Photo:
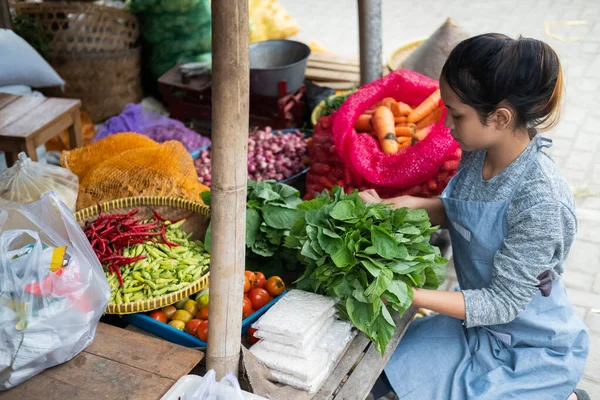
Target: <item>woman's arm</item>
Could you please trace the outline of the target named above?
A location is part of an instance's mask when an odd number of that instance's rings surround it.
[[[439,291],[415,288],[413,288],[414,297],[413,298],[413,305],[455,318],[465,320],[466,316],[466,309],[463,292],[457,291]]]
[[[423,198],[412,196],[403,196],[387,199],[381,199],[374,189],[360,192],[359,195],[364,202],[383,202],[391,205],[396,208],[406,207],[412,209],[425,209],[429,216],[432,225],[441,225],[445,222],[446,218],[445,210],[441,198]]]

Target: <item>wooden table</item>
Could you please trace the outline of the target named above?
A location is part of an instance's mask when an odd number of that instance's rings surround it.
[[[0,400],[18,400],[33,399],[56,400],[92,400],[101,399],[158,400],[174,385],[177,380],[191,371],[205,357],[202,352],[177,345],[164,340],[151,337],[102,323],[99,323],[93,343],[71,361],[49,369],[21,384],[5,392],[0,392]]]
[[[33,161],[37,161],[36,148],[44,144],[49,140],[57,136],[66,129],[68,129],[71,148],[82,147],[83,141],[79,110],[82,103],[78,100],[40,97],[34,96],[19,96],[0,93],[0,151],[4,151],[8,168],[13,165],[19,152],[25,152]]]

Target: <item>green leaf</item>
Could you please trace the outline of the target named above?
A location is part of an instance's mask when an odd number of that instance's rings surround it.
[[[416,210],[412,210],[408,212],[405,218],[405,222],[419,222],[428,221],[429,217],[425,209],[416,209]]]
[[[211,205],[211,191],[205,191],[201,193],[201,198],[205,205],[210,207]]]
[[[390,302],[399,306],[402,312],[408,308],[412,302],[413,296],[413,291],[406,283],[401,280],[394,280],[388,285],[387,292],[383,296]]]
[[[260,215],[256,210],[252,209],[246,209],[246,246],[251,247],[255,244],[256,238],[259,233],[260,226],[262,222]]]
[[[393,261],[389,263],[388,262],[387,266],[390,270],[397,274],[401,274],[402,275],[407,274],[420,269],[419,262],[409,261]]]
[[[332,232],[327,229],[319,228],[318,229],[318,242],[320,246],[325,252],[329,254],[333,254],[337,252],[339,248],[343,246],[344,242],[339,236]],[[325,231],[328,231],[334,234],[337,238],[331,236],[326,234]]]
[[[257,193],[257,198],[265,200],[265,202],[275,201],[276,200],[280,200],[281,196],[276,192],[270,189],[266,188],[263,189]]]
[[[331,238],[341,238],[338,234],[331,230],[326,228],[324,228],[323,231],[323,233]]]
[[[386,259],[392,259],[396,257],[398,253],[397,246],[398,248],[398,244],[394,238],[384,229],[378,226],[371,226],[371,239],[376,250],[377,254]]]
[[[343,200],[336,204],[333,209],[330,213],[331,217],[337,220],[349,222],[353,223],[358,221],[357,215],[355,215],[356,208],[355,204],[351,201],[347,200]]]
[[[383,315],[380,315],[376,320],[374,324],[374,328],[377,332],[376,345],[377,343],[377,350],[383,355],[390,340],[395,331],[395,325],[389,323]]]
[[[421,232],[421,230],[413,225],[406,225],[396,231],[402,234],[419,235]]]
[[[332,260],[338,268],[343,268],[349,265],[354,262],[354,258],[351,252],[349,251],[347,246],[341,246],[337,252],[331,255]]]
[[[375,265],[372,261],[368,260],[361,260],[362,265],[363,265],[368,272],[374,277],[375,277],[379,276],[381,269]]]
[[[295,210],[274,205],[270,204],[265,204],[262,209],[262,215],[265,223],[271,227],[278,229],[291,230],[297,221],[300,216],[298,212]]]
[[[358,329],[366,333],[371,323],[370,316],[371,305],[366,303],[360,302],[353,297],[348,297],[346,300],[346,310],[351,321],[354,326]]]
[[[311,245],[311,243],[312,242],[308,241],[304,243],[304,244],[301,251],[301,255],[306,257],[314,261],[318,260],[320,257],[320,255],[314,251]]]
[[[206,251],[210,254],[211,248],[211,223],[209,223],[207,230],[205,234],[204,246]]]
[[[365,295],[369,300],[371,302],[375,302],[387,289],[393,278],[393,273],[389,270],[383,269],[375,279],[369,286],[365,291]]]
[[[398,208],[393,211],[392,222],[394,226],[399,227],[403,225],[404,225],[406,216],[408,213],[408,209],[406,208]]]

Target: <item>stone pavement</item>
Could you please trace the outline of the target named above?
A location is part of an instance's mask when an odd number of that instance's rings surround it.
[[[600,399],[600,88],[600,0],[459,0],[449,1],[423,0],[416,2],[393,0],[383,0],[382,26],[383,36],[383,54],[386,59],[399,46],[409,41],[428,36],[440,26],[447,17],[453,17],[468,33],[500,32],[515,37],[520,34],[544,40],[556,49],[561,57],[566,79],[566,98],[563,118],[558,127],[546,135],[554,139],[554,147],[550,152],[573,187],[578,207],[579,231],[567,263],[564,281],[573,304],[590,329],[591,339],[591,350],[583,379],[579,386],[587,390],[592,398]],[[323,1],[319,0],[280,0],[301,27],[298,39],[307,42],[314,40],[321,42],[329,49],[339,54],[358,58],[357,2],[348,0]],[[545,21],[587,21],[582,25],[555,24],[550,27],[550,33],[562,37],[565,41],[548,36],[545,31]]]

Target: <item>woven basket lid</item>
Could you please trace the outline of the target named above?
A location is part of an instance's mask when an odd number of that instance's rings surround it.
[[[448,18],[441,27],[438,28],[435,33],[420,45],[396,68],[400,67],[415,71],[434,79],[439,79],[444,64],[449,54],[456,45],[463,40],[470,36],[461,28],[457,22],[450,18]]]

